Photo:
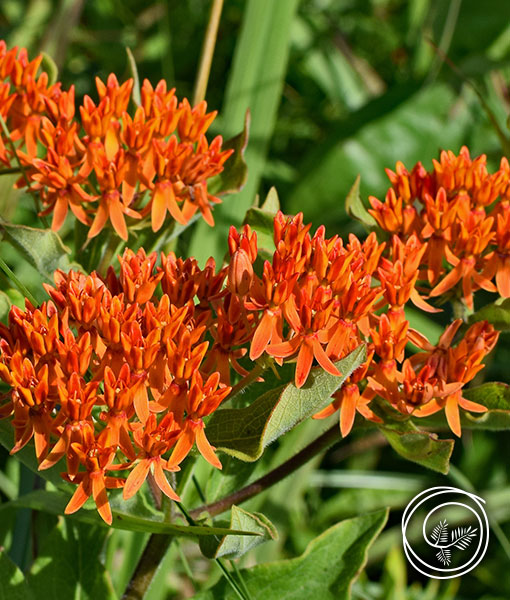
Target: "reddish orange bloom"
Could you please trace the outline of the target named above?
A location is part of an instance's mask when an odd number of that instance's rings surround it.
[[[338,410],[340,411],[339,423],[342,436],[345,437],[349,434],[353,427],[356,414],[357,411],[366,419],[375,422],[381,422],[381,419],[370,409],[368,405],[372,399],[371,395],[367,394],[361,394],[359,388],[359,383],[365,379],[372,359],[373,352],[368,358],[364,365],[357,369],[346,381],[340,390],[333,395],[334,401],[327,407],[313,416],[314,419],[321,419],[326,418]]]
[[[113,518],[107,495],[107,489],[124,487],[124,479],[106,475],[108,471],[112,469],[115,456],[115,447],[105,447],[91,435],[84,436],[84,443],[74,443],[72,447],[87,471],[78,473],[74,476],[67,475],[66,478],[71,482],[79,485],[65,509],[65,514],[71,514],[80,509],[89,497],[93,497],[99,514],[107,524],[111,525]]]
[[[180,469],[177,467],[169,468],[162,456],[175,445],[180,432],[179,428],[176,424],[172,413],[168,413],[158,424],[154,415],[150,416],[145,425],[137,424],[133,432],[133,436],[136,444],[140,449],[138,457],[138,463],[127,478],[123,491],[123,499],[128,499],[136,493],[143,483],[152,469],[155,481],[160,490],[171,499],[180,501],[179,497],[172,489],[164,473],[164,469],[174,471]]]
[[[209,144],[205,135],[217,112],[207,113],[205,101],[192,108],[186,98],[179,104],[173,90],[167,91],[165,82],[161,82],[154,88],[145,80],[141,90],[142,105],[132,115],[128,111],[133,84],[132,78],[120,85],[114,73],[109,75],[106,84],[96,77],[98,102],[86,95],[76,111],[74,87],[62,91],[60,82],[49,87],[47,72],[37,75],[42,61],[41,55],[29,63],[26,50],[8,50],[2,41],[0,47],[0,113],[6,122],[19,159],[24,164],[31,187],[40,195],[44,210],[41,214],[52,214],[52,228],[57,231],[63,224],[70,209],[83,224],[90,226],[89,237],[94,237],[110,222],[116,232],[122,239],[127,240],[128,232],[125,218],[144,219],[150,213],[152,227],[155,232],[161,228],[168,212],[179,223],[186,224],[198,210],[210,225],[214,224],[211,207],[221,200],[208,192],[208,180],[221,172],[233,149],[221,151],[222,139],[219,135]],[[12,160],[11,149],[1,133],[0,138],[0,161],[10,166]],[[25,187],[28,183],[21,177],[17,187]]]
[[[477,372],[483,368],[482,360],[493,348],[498,338],[498,334],[491,325],[486,322],[477,322],[469,328],[464,337],[455,348],[450,345],[454,335],[460,325],[460,321],[455,321],[447,329],[441,338],[437,347],[433,347],[425,340],[420,340],[416,335],[413,339],[428,351],[416,358],[415,362],[420,359],[432,373],[438,375],[444,383],[442,388],[449,393],[433,399],[417,409],[414,414],[420,417],[428,416],[444,408],[449,427],[457,436],[461,437],[461,428],[459,407],[472,412],[483,412],[487,410],[485,406],[465,399],[462,395],[462,389],[463,385],[473,379]]]
[[[222,466],[205,434],[205,425],[202,419],[213,412],[231,391],[230,387],[218,388],[220,378],[218,373],[213,374],[204,382],[197,370],[192,374],[189,392],[187,393],[183,404],[176,408],[174,412],[177,422],[181,424],[182,432],[168,461],[168,468],[173,469],[186,457],[195,443],[199,451],[208,462],[221,470]]]

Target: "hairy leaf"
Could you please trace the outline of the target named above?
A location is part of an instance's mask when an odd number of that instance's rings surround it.
[[[48,229],[47,230],[30,227],[23,225],[16,225],[8,222],[0,218],[0,230],[3,234],[4,239],[8,242],[45,278],[53,282],[53,273],[57,268],[66,269],[70,267],[69,257],[70,249],[65,246],[57,233]]]
[[[355,181],[346,198],[345,207],[347,214],[360,222],[369,230],[371,230],[378,226],[375,220],[363,204],[360,193],[360,175],[358,174]]]
[[[245,151],[248,143],[250,124],[250,112],[248,109],[246,112],[243,130],[237,135],[230,139],[225,141],[222,146],[223,150],[233,149],[234,153],[225,162],[223,171],[211,180],[208,188],[210,193],[214,194],[225,195],[239,192],[245,185],[248,175],[248,168],[245,159]]]
[[[117,598],[109,576],[99,558],[107,533],[106,529],[83,524],[66,519],[57,525],[44,539],[36,559],[32,565],[27,578],[30,586],[36,593],[38,598],[76,598],[78,592],[80,600],[95,600],[99,598],[106,600]]]
[[[339,389],[347,377],[366,360],[365,345],[360,346],[336,364],[342,376],[332,376],[319,367],[312,369],[305,385],[299,389],[291,382],[265,392],[246,408],[218,410],[211,418],[207,425],[207,437],[217,449],[245,461],[253,461],[259,458],[266,447],[285,433],[329,404],[333,393]],[[251,389],[257,391],[257,383]]]
[[[510,331],[510,298],[508,299],[501,299],[493,303],[487,305],[482,308],[469,317],[469,324],[479,321],[483,321],[485,320],[492,324],[498,331]]]

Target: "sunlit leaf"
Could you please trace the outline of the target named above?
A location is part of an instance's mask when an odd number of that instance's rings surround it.
[[[332,376],[319,367],[312,369],[305,385],[301,388],[297,388],[294,383],[290,382],[265,392],[246,408],[218,410],[211,418],[206,429],[208,439],[219,450],[245,461],[253,461],[260,457],[266,447],[285,433],[326,406],[331,402],[331,395],[341,387],[344,382],[366,359],[365,345],[360,346],[336,364],[342,376]],[[257,383],[251,388],[257,391]]]

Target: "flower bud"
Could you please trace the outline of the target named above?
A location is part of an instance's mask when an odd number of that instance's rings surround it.
[[[244,296],[249,292],[253,279],[254,274],[252,264],[246,251],[240,248],[233,253],[231,258],[228,273],[227,287],[231,292],[240,296]]]

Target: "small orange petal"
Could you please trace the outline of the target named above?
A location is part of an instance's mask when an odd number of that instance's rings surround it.
[[[87,485],[88,482],[87,475],[79,485],[65,509],[65,514],[72,514],[79,510],[90,496],[91,490],[86,489],[90,486]]]
[[[156,483],[163,493],[169,497],[169,498],[179,502],[180,498],[171,487],[165,475],[161,464],[161,460],[155,460],[153,464],[154,466],[154,478]]]
[[[132,497],[137,492],[144,482],[148,474],[150,467],[150,463],[149,459],[143,459],[133,468],[128,477],[124,486],[123,493],[123,498],[126,500]]]
[[[445,412],[448,424],[453,433],[459,437],[461,437],[461,428],[460,419],[459,408],[457,400],[457,394],[448,397],[446,401]]]
[[[207,438],[205,434],[204,428],[203,426],[198,428],[196,432],[196,443],[198,449],[202,455],[210,464],[219,469],[222,469],[222,465],[218,458],[214,452],[214,447],[212,447]]]

